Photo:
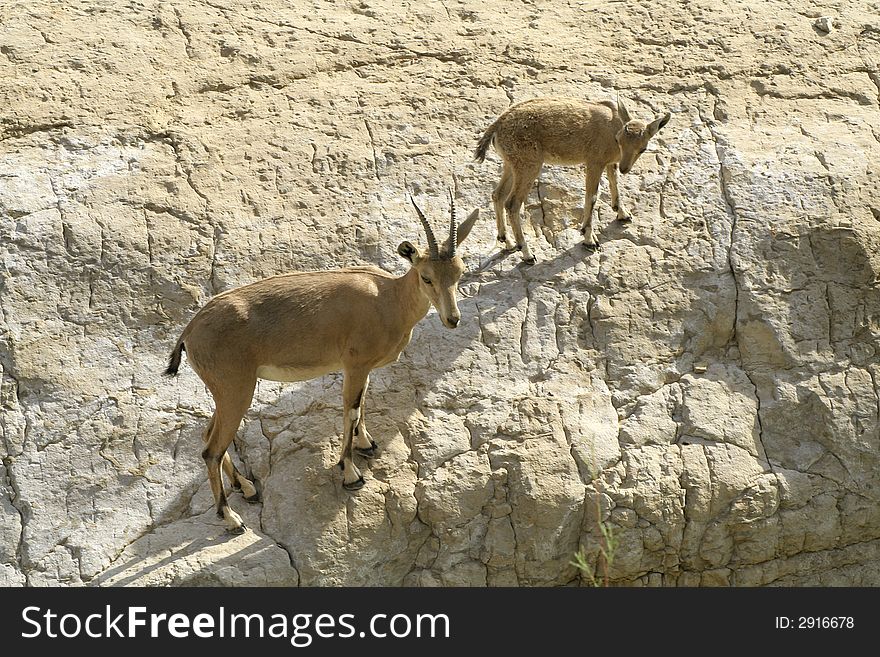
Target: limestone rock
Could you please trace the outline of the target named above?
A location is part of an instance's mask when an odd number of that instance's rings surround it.
[[[814,27],[819,31],[826,34],[830,32],[835,26],[835,19],[830,16],[821,16],[813,22]]]
[[[201,515],[160,527],[129,545],[110,567],[92,580],[90,584],[100,586],[296,586],[298,582],[297,572],[290,564],[289,555],[271,540],[259,533],[259,511],[245,505],[241,515],[251,530],[240,536],[229,537],[222,522],[212,509]]]
[[[772,2],[710,8],[661,0],[580,7],[464,2],[405,7],[387,0],[352,5],[268,0],[252,6],[147,0],[135,7],[37,0],[4,8],[0,35],[0,374],[0,585],[561,585],[590,583],[570,562],[578,548],[596,565],[609,532],[617,543],[607,582],[634,585],[880,585],[880,369],[880,142],[877,137],[880,30],[870,3],[848,0],[833,8],[845,21]],[[200,444],[214,403],[186,363],[173,381],[159,375],[182,328],[207,299],[223,290],[278,273],[370,263],[403,274],[396,247],[402,240],[425,241],[405,193],[412,191],[437,229],[447,222],[450,187],[460,215],[478,206],[483,216],[461,249],[468,271],[460,283],[462,324],[450,332],[431,311],[398,361],[372,374],[365,419],[380,451],[363,467],[368,485],[354,496],[340,488],[341,374],[289,385],[261,381],[236,441],[235,458],[256,479],[264,503],[253,507],[230,497],[252,531],[228,538],[213,513]],[[547,164],[523,208],[525,231],[539,262],[530,268],[497,251],[490,195],[500,173],[497,155],[473,163],[475,140],[510,103],[551,93],[612,100],[620,90],[634,116],[669,110],[673,117],[620,185],[634,222],[617,223],[603,182],[594,221],[603,247],[592,254],[582,250],[583,172]]]

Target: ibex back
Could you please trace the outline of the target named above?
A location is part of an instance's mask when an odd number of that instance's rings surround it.
[[[499,239],[508,250],[515,248],[506,233],[504,218],[505,209],[514,234],[517,248],[527,263],[535,261],[523,234],[520,216],[520,210],[543,164],[585,165],[585,205],[581,232],[585,238],[584,245],[593,249],[599,245],[593,229],[592,218],[599,183],[604,170],[608,178],[612,204],[619,220],[626,221],[632,219],[619,198],[617,172],[627,173],[645,150],[650,140],[670,119],[669,112],[648,123],[631,119],[623,104],[606,101],[595,103],[567,97],[548,97],[524,101],[509,108],[490,126],[479,140],[475,154],[476,160],[483,161],[491,143],[503,160],[503,169],[500,182],[492,193]]]
[[[479,213],[475,210],[461,226],[456,225],[454,204],[448,239],[439,247],[429,224],[413,201],[427,237],[427,252],[406,241],[398,245],[398,253],[413,265],[401,278],[374,267],[291,273],[268,278],[215,296],[190,321],[173,349],[165,375],[176,375],[185,349],[190,365],[209,389],[215,401],[215,411],[204,434],[206,445],[203,454],[218,513],[231,533],[241,533],[246,529],[240,516],[229,507],[219,467],[248,501],[258,501],[258,493],[253,483],[235,468],[227,451],[251,402],[258,377],[278,381],[306,380],[340,369],[344,372],[343,395],[343,438],[340,462],[344,489],[355,490],[364,485],[364,478],[352,460],[353,450],[367,458],[373,458],[377,446],[364,426],[364,398],[372,370],[395,361],[410,340],[413,327],[434,305],[444,325],[455,329],[460,319],[455,290],[465,267],[455,249],[468,235]]]

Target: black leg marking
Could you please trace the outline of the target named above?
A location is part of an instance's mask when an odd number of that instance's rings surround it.
[[[375,457],[378,446],[375,441],[371,440],[371,447],[367,448],[355,448],[355,451],[360,455],[365,458],[370,459]]]
[[[363,387],[359,392],[354,403],[352,407],[352,410],[358,410],[360,407],[364,391]]]
[[[222,484],[222,479],[221,482],[221,490],[219,498],[216,509],[217,511],[217,515],[222,518],[225,518],[223,511],[226,508],[228,508],[228,501],[224,490]]]
[[[358,479],[350,483],[346,483],[344,481],[342,485],[345,490],[351,491],[355,491],[360,489],[365,485],[365,481],[363,476],[361,475]]]

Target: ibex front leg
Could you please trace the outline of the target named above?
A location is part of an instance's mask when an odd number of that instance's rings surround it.
[[[610,191],[612,209],[616,211],[618,220],[625,222],[631,221],[632,217],[626,209],[619,197],[618,182],[617,174],[618,170],[617,164],[608,164],[605,169]]]
[[[369,375],[364,384],[359,411],[359,423],[354,429],[353,443],[355,451],[365,458],[370,459],[375,457],[376,453],[377,445],[365,427],[365,402],[366,394],[369,383]]]
[[[363,476],[353,462],[353,440],[356,433],[360,434],[360,428],[362,424],[362,410],[363,400],[369,376],[369,370],[355,369],[346,368],[344,374],[343,394],[344,416],[343,420],[344,430],[341,453],[339,464],[343,471],[343,488],[352,491],[360,489],[365,483]]]
[[[581,227],[581,232],[584,237],[584,246],[591,249],[598,248],[599,244],[593,226],[593,219],[594,207],[596,202],[599,184],[603,169],[587,163],[585,173],[585,202],[583,223]]]

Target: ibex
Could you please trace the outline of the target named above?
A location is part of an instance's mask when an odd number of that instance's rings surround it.
[[[353,449],[366,458],[373,458],[377,445],[364,427],[364,397],[372,370],[396,361],[410,340],[413,327],[434,305],[444,326],[455,329],[461,319],[455,291],[465,267],[456,249],[470,232],[479,214],[476,209],[460,226],[456,226],[454,200],[448,238],[440,247],[426,218],[410,196],[427,237],[427,252],[404,240],[396,252],[412,264],[407,273],[399,278],[375,267],[367,266],[333,270],[282,274],[221,293],[210,300],[189,322],[173,349],[165,375],[177,375],[184,349],[191,366],[207,387],[215,400],[215,410],[204,435],[206,445],[203,454],[218,513],[231,533],[240,534],[246,529],[240,516],[229,507],[220,472],[221,465],[234,488],[241,489],[246,501],[258,501],[257,489],[233,464],[227,451],[252,400],[257,378],[279,381],[308,380],[340,369],[344,372],[343,395],[343,440],[339,464],[345,490],[356,490],[364,486],[364,478],[352,459]]]
[[[490,126],[479,140],[475,155],[478,161],[484,161],[488,146],[492,144],[504,162],[501,180],[492,193],[499,239],[509,251],[515,248],[506,233],[504,219],[505,209],[514,234],[517,250],[521,250],[524,262],[533,263],[535,259],[525,241],[519,212],[544,162],[563,165],[585,164],[585,205],[581,233],[585,236],[584,246],[590,248],[598,247],[598,241],[593,230],[592,217],[600,180],[604,169],[609,182],[612,206],[621,222],[632,220],[619,198],[617,172],[627,173],[645,150],[649,141],[670,119],[669,112],[648,123],[632,119],[622,102],[603,101],[596,103],[563,97],[548,97],[524,101],[509,108]]]

